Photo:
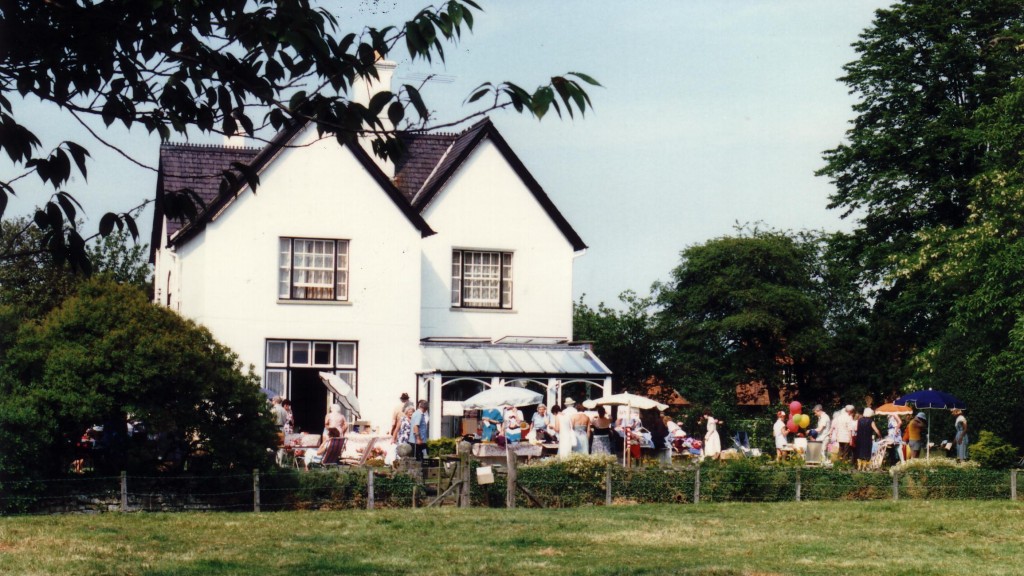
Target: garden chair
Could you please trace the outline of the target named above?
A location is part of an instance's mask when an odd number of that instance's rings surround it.
[[[340,461],[343,451],[345,442],[345,438],[339,438],[331,437],[326,440],[327,444],[323,454],[314,456],[308,468],[335,466],[340,465]]]

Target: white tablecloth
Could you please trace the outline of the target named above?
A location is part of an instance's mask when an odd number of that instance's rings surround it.
[[[362,457],[364,451],[369,444],[371,439],[376,438],[374,445],[374,450],[379,449],[382,451],[381,459],[383,455],[392,445],[391,437],[387,436],[367,434],[348,434],[347,439],[342,457],[345,460],[350,460],[359,461]],[[369,458],[373,458],[372,454]]]

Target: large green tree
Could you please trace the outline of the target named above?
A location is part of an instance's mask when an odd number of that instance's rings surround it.
[[[106,125],[140,126],[164,140],[191,129],[230,135],[239,130],[253,136],[263,128],[280,129],[294,121],[313,121],[321,133],[335,135],[340,142],[353,142],[359,135],[372,135],[376,154],[389,157],[401,153],[399,141],[380,118],[404,129],[424,130],[442,122],[432,116],[417,86],[405,84],[394,93],[383,92],[364,105],[353,100],[350,89],[357,80],[376,78],[375,61],[402,50],[412,59],[444,60],[445,48],[456,44],[473,26],[478,6],[473,0],[450,0],[412,14],[406,22],[383,28],[345,29],[330,10],[307,0],[69,0],[54,2],[13,0],[0,3],[0,149],[26,172],[0,178],[0,215],[22,176],[33,173],[54,188],[56,194],[35,213],[35,223],[44,231],[45,245],[57,259],[87,271],[89,263],[76,223],[77,201],[66,188],[74,167],[85,177],[89,151],[79,143],[67,140],[48,151],[18,113],[20,98],[31,97],[52,105],[61,122],[82,123],[97,117]],[[469,117],[507,106],[540,118],[550,112],[583,113],[591,104],[582,84],[597,84],[585,74],[568,72],[529,92],[510,82],[483,83],[467,97]],[[189,217],[202,207],[190,189],[168,190],[163,207],[170,216]],[[101,235],[125,226],[137,235],[132,214],[109,212],[98,221]],[[259,178],[246,166],[239,164],[222,174],[225,188],[242,178],[254,188]]]
[[[740,235],[721,237],[685,249],[670,281],[658,287],[659,321],[669,344],[666,350],[670,380],[681,383],[685,395],[696,402],[730,408],[735,405],[736,384],[757,380],[766,384],[772,406],[779,404],[781,388],[789,385],[806,388],[813,386],[813,372],[826,336],[825,323],[826,313],[825,296],[815,275],[820,243],[816,238],[754,229],[742,231]]]
[[[847,65],[842,80],[859,100],[854,106],[856,116],[843,144],[825,153],[826,166],[818,173],[829,177],[835,186],[830,205],[858,221],[854,230],[835,244],[859,271],[861,284],[873,299],[871,338],[886,338],[880,358],[867,358],[898,378],[906,378],[919,353],[943,333],[958,292],[954,284],[933,282],[924,270],[904,267],[901,261],[921,248],[920,231],[936,228],[957,229],[965,225],[978,190],[973,181],[991,167],[993,148],[977,136],[984,123],[979,113],[1009,91],[1013,81],[1024,73],[1024,62],[1017,47],[1024,27],[1024,5],[1015,0],[904,0],[877,12],[874,22],[854,45],[859,58]]]
[[[175,464],[200,463],[217,468],[243,467],[247,470],[268,464],[269,450],[276,442],[276,433],[255,374],[244,374],[235,354],[216,341],[207,330],[152,302],[138,288],[98,277],[81,285],[76,293],[39,321],[23,322],[14,335],[4,337],[0,351],[0,461],[0,474],[53,476],[64,473],[74,456],[74,443],[90,425],[103,425],[111,443],[102,466],[108,469],[157,470],[158,457],[173,449]],[[125,431],[129,418],[144,422],[148,437],[128,440]],[[0,324],[11,320],[0,306]],[[148,441],[158,437],[158,445]]]
[[[968,218],[962,227],[933,226],[918,232],[919,249],[901,260],[898,275],[925,275],[931,283],[944,287],[955,296],[951,304],[948,325],[915,358],[912,375],[920,386],[931,386],[951,391],[967,401],[976,426],[990,430],[1024,446],[1024,426],[1019,416],[1024,407],[1024,240],[1024,161],[1020,153],[1024,142],[1024,81],[1018,80],[1010,92],[993,103],[979,110],[978,141],[989,149],[988,171],[973,180],[974,199],[968,206]]]

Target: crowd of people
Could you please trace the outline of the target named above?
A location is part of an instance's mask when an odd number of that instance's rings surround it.
[[[851,463],[861,470],[872,468],[871,462],[880,454],[891,450],[890,460],[894,462],[921,457],[927,449],[927,415],[920,411],[913,415],[885,414],[886,420],[885,433],[880,430],[876,421],[877,414],[870,406],[858,411],[853,404],[848,404],[830,416],[819,403],[813,410],[816,420],[815,426],[806,432],[806,437],[824,443],[826,453],[834,454],[837,460]],[[961,409],[953,409],[955,436],[949,447],[958,461],[967,460],[969,439],[967,431],[967,420]],[[791,431],[787,428],[785,412],[779,411],[773,428],[777,459],[785,458],[792,445],[790,441]]]
[[[640,410],[619,406],[616,419],[603,404],[581,411],[570,396],[560,405],[538,405],[528,421],[520,408],[509,406],[481,410],[478,441],[512,445],[523,442],[555,446],[558,458],[565,458],[573,454],[622,454],[627,449],[634,458],[640,458],[642,449],[647,448],[706,458],[717,458],[723,453],[718,429],[724,422],[705,410],[697,422],[704,428],[703,439],[691,437],[670,416],[659,414],[642,419]],[[892,461],[919,458],[926,449],[928,416],[923,412],[905,416],[888,412],[884,434],[879,428],[875,412],[871,406],[858,410],[850,403],[831,415],[819,404],[813,407],[814,426],[795,433],[787,423],[785,411],[777,412],[773,432],[777,460],[785,458],[793,448],[793,434],[822,442],[825,453],[863,469],[877,466],[878,456],[891,450]],[[391,458],[395,459],[398,446],[409,445],[416,460],[425,459],[430,418],[428,401],[422,399],[414,405],[404,392],[394,411],[390,432],[393,447]],[[317,450],[308,450],[305,455],[306,467],[324,456],[332,440],[343,442],[349,425],[339,405],[332,405],[324,419],[323,440]],[[968,423],[961,409],[953,409],[955,435],[948,448],[960,462],[968,458]],[[294,423],[288,400],[277,397],[272,400],[271,412],[283,435],[290,433]]]

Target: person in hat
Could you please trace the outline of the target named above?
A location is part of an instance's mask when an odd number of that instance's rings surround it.
[[[704,456],[719,459],[721,456],[721,445],[720,436],[717,430],[718,426],[724,422],[712,416],[710,410],[705,410],[698,423],[706,423],[706,431],[704,439]]]
[[[786,422],[785,421],[785,412],[780,410],[777,414],[777,419],[773,426],[773,436],[775,441],[776,455],[776,462],[781,461],[784,457],[785,448],[788,443]]]
[[[874,439],[881,436],[880,432],[873,421],[874,413],[873,408],[867,407],[863,411],[862,415],[857,421],[857,428],[855,446],[858,470],[866,470],[870,469],[870,463],[872,456]]]
[[[969,441],[967,431],[967,420],[961,409],[955,408],[950,411],[956,417],[955,424],[955,429],[956,433],[954,441],[954,447],[956,451],[958,462],[962,462],[968,459],[967,449]]]
[[[569,397],[564,400],[563,415],[574,416],[578,411],[575,407],[576,402],[573,398]]]
[[[927,421],[927,418],[924,412],[918,412],[907,426],[904,434],[909,448],[909,458],[915,458],[919,457],[920,451],[924,446],[924,440],[923,433],[924,427]]]
[[[393,411],[392,420],[393,420],[390,434],[394,439],[399,433],[399,427],[407,409],[410,408],[416,409],[411,401],[408,393],[403,392],[400,396],[400,402]]]

